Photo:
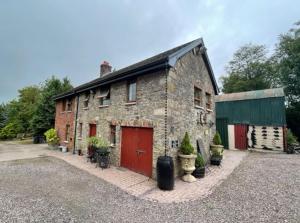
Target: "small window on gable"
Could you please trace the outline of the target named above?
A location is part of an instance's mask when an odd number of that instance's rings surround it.
[[[72,103],[71,99],[68,99],[67,102],[67,111],[72,111]]]
[[[202,90],[199,88],[195,86],[194,87],[194,105],[197,106],[201,107],[203,106],[202,101]]]
[[[135,102],[136,100],[136,80],[132,80],[128,82],[127,87],[127,101],[130,102]]]
[[[116,144],[116,126],[114,125],[110,125],[110,143],[114,145]]]
[[[110,105],[110,86],[106,87],[104,87],[100,88],[100,95],[98,96],[99,100],[99,106],[106,106]]]
[[[206,92],[205,96],[206,94],[206,108],[208,109],[212,109],[212,103],[211,98],[211,94]]]
[[[90,95],[89,93],[86,93],[83,101],[84,107],[84,108],[88,108]]]

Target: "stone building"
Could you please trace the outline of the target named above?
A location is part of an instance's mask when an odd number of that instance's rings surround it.
[[[180,143],[186,131],[190,134],[192,144],[196,149],[198,139],[198,144],[207,150],[215,132],[215,105],[214,96],[219,92],[206,51],[202,38],[200,38],[122,69],[112,72],[108,62],[101,63],[100,77],[90,82],[79,86],[68,92],[56,97],[57,107],[56,113],[61,114],[61,101],[70,100],[74,102],[74,123],[76,127],[72,133],[75,143],[74,149],[87,150],[87,138],[94,135],[101,136],[109,140],[111,144],[111,161],[113,165],[121,166],[154,178],[157,158],[166,153],[174,158],[176,175],[179,175],[178,160],[177,156]],[[67,123],[61,121],[57,114],[56,127],[62,137],[67,129],[60,123]]]

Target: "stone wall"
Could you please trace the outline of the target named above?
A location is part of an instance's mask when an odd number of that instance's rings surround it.
[[[60,138],[60,145],[68,146],[66,147],[70,150],[73,150],[74,146],[74,128],[75,114],[76,102],[75,97],[71,99],[72,103],[72,110],[70,111],[63,111],[63,101],[65,100],[60,100],[56,101],[56,105],[55,124],[55,129],[57,130],[59,138]],[[66,141],[66,126],[70,124],[70,139],[67,144]]]
[[[168,122],[169,154],[174,157],[174,160],[178,163],[175,166],[176,173],[180,175],[179,165],[177,156],[178,148],[171,148],[171,142],[178,140],[179,146],[184,136],[185,132],[189,133],[192,145],[197,149],[196,140],[200,139],[202,141],[202,145],[208,153],[209,149],[209,145],[215,133],[215,106],[213,85],[206,67],[201,55],[197,49],[188,53],[176,62],[175,67],[170,69],[168,77]],[[203,107],[196,107],[194,104],[194,85],[202,89]],[[205,94],[206,92],[211,94],[212,105],[211,109],[207,109],[205,103]],[[204,118],[206,114],[207,121],[200,118],[200,113]]]
[[[136,103],[127,103],[127,82],[123,81],[111,84],[110,98],[111,104],[106,107],[99,107],[99,99],[96,97],[100,94],[100,89],[95,89],[93,94],[90,95],[88,108],[83,107],[84,104],[85,94],[80,95],[79,100],[76,148],[81,149],[85,151],[87,147],[87,139],[89,135],[89,124],[93,123],[97,125],[97,135],[109,139],[110,137],[110,125],[116,125],[116,145],[111,150],[112,165],[120,166],[120,155],[121,132],[122,126],[153,127],[153,169],[156,165],[157,156],[164,154],[164,122],[165,100],[165,71],[160,71],[158,72],[144,75],[137,78],[137,99]],[[80,123],[82,123],[83,130],[81,139],[79,128]],[[155,177],[155,169],[153,171],[153,177]]]

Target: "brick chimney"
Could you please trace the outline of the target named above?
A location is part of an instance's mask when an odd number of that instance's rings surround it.
[[[100,77],[102,77],[111,72],[112,67],[111,67],[107,61],[103,61],[103,62],[100,66]]]

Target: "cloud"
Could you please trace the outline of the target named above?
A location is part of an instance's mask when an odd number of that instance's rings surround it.
[[[99,76],[99,64],[104,60],[108,60],[114,67],[118,69],[186,42],[203,36],[214,71],[217,77],[224,73],[224,66],[230,59],[234,51],[243,44],[250,42],[272,46],[276,41],[279,34],[288,30],[295,21],[299,20],[298,10],[300,3],[291,0],[285,1],[276,0],[271,3],[264,1],[254,2],[249,0],[243,1],[198,0],[182,1],[161,1],[157,0],[149,1],[134,1],[130,0],[116,1],[104,1],[92,0],[85,2],[78,0],[51,0],[37,1],[33,0],[21,1],[12,0],[1,4],[0,11],[0,103],[11,99],[17,95],[17,89],[27,85],[39,83],[52,75],[56,75],[60,77],[68,76],[76,86]]]

